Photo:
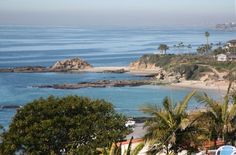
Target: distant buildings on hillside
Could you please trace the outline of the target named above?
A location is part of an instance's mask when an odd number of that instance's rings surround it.
[[[218,24],[216,25],[216,29],[223,30],[236,30],[236,23],[234,22],[229,22],[231,23]]]
[[[236,38],[235,40],[231,40],[226,43],[226,48],[236,48]]]
[[[222,53],[217,55],[217,61],[221,62],[232,61],[236,61],[236,53],[234,52],[232,53],[228,51],[233,48],[234,49],[236,49],[236,40],[231,40],[227,42],[225,47],[223,48],[227,49],[228,52],[226,53]]]

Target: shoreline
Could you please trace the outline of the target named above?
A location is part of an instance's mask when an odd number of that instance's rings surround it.
[[[227,81],[215,81],[209,82],[209,83],[198,80],[184,80],[186,81],[182,81],[179,83],[171,83],[169,86],[177,88],[188,88],[204,90],[212,90],[226,92],[228,88],[229,82]]]
[[[229,83],[227,80],[210,81],[194,80],[183,80],[178,83],[174,82],[168,82],[164,80],[160,81],[151,78],[156,76],[160,70],[158,69],[143,69],[138,70],[133,69],[128,66],[108,66],[96,67],[88,68],[77,70],[53,70],[39,66],[35,66],[30,67],[25,67],[15,68],[17,70],[14,70],[14,68],[3,69],[0,68],[0,73],[8,72],[11,73],[43,73],[52,72],[59,73],[57,72],[66,73],[111,73],[124,74],[122,73],[130,74],[136,76],[146,77],[150,78],[148,83],[146,81],[148,80],[145,80],[144,84],[140,84],[145,86],[145,82],[148,85],[157,85],[166,84],[166,86],[169,86],[175,88],[188,88],[204,90],[213,90],[225,92],[227,91]],[[69,83],[65,85],[70,86],[74,89],[78,89],[78,87],[72,87],[77,84]],[[58,83],[60,84],[55,84],[57,87],[58,85],[62,86],[66,84],[62,84]],[[123,86],[129,86],[133,84],[130,82],[132,84],[122,85]],[[123,80],[120,80],[121,83],[127,81]],[[48,87],[53,88],[53,86],[45,86]],[[100,87],[105,87],[104,85]],[[66,89],[71,89],[67,87]],[[134,81],[136,80],[132,80],[130,81]],[[37,86],[35,87],[39,87],[41,86]],[[62,89],[64,88],[60,88],[58,89]]]
[[[63,69],[53,69],[41,66],[23,66],[25,67],[7,68],[0,68],[0,73],[49,73],[53,72],[58,73],[58,72],[65,73],[118,73],[122,74],[123,73],[128,73],[137,76],[155,76],[159,70],[155,69],[136,70],[131,69],[129,66],[108,66],[96,67],[81,69],[76,70],[70,69],[67,70]]]
[[[174,89],[181,88],[187,88],[199,90],[203,91],[206,90],[218,91],[222,93],[226,93],[228,88],[229,82],[223,81],[219,81],[221,82],[215,84],[207,85],[207,83],[202,81],[183,81],[179,83],[167,83],[164,81],[160,81],[154,80],[150,78],[151,79],[145,80],[103,80],[91,82],[71,83],[58,84],[46,85],[33,86],[31,87],[41,88],[60,89],[74,89],[93,88],[99,88],[118,87],[128,87],[147,86],[161,86],[170,87]]]

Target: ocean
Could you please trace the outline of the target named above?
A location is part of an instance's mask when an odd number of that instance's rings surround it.
[[[87,61],[94,66],[126,66],[144,54],[156,53],[159,44],[164,43],[171,47],[166,53],[190,53],[195,52],[196,48],[207,41],[203,32],[208,31],[211,33],[209,39],[211,43],[226,42],[232,39],[236,36],[236,32],[224,31],[220,31],[208,28],[141,28],[91,28],[69,27],[41,27],[19,26],[0,26],[0,68],[4,68],[24,66],[51,66],[55,61],[76,57],[80,57]],[[146,104],[156,104],[160,106],[164,97],[168,96],[176,102],[181,100],[192,89],[175,88],[167,86],[147,86],[133,87],[111,88],[89,88],[74,90],[59,90],[43,88],[36,88],[31,86],[45,84],[68,83],[73,83],[106,79],[114,80],[117,79],[138,79],[141,77],[136,77],[130,74],[98,73],[0,73],[0,105],[23,105],[31,101],[40,97],[46,97],[50,95],[62,96],[71,95],[87,96],[96,99],[104,99],[112,103],[117,111],[130,117],[141,116],[145,115],[139,111],[140,107]],[[2,109],[0,112],[0,123],[7,128],[16,111],[12,109]],[[221,90],[208,90],[207,93],[214,97],[219,97],[222,92]],[[186,45],[191,44],[193,48],[176,48],[172,46],[182,42]],[[195,101],[191,101],[190,108],[196,108],[200,106]]]

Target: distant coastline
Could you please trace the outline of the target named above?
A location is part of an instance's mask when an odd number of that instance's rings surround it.
[[[181,75],[179,71],[175,72],[164,69],[160,66],[158,66],[154,63],[149,61],[143,61],[143,59],[148,59],[144,56],[138,60],[132,63],[128,66],[118,67],[106,66],[108,67],[95,67],[91,65],[84,60],[77,57],[72,59],[68,59],[60,61],[58,61],[53,65],[48,67],[36,66],[18,67],[16,68],[0,69],[0,72],[30,73],[55,72],[67,72],[80,73],[84,72],[91,73],[115,73],[119,74],[123,73],[127,73],[131,74],[135,76],[145,77],[145,79],[137,80],[103,80],[90,82],[74,83],[60,83],[49,85],[34,85],[33,87],[43,88],[64,89],[79,89],[91,87],[95,88],[116,87],[134,86],[151,85],[169,85],[175,87],[189,88],[198,89],[209,89],[226,91],[229,83],[226,79],[214,80],[213,74],[221,74],[216,71],[209,66],[212,71],[203,71],[204,75],[198,71],[197,70],[193,71],[201,76],[198,80],[188,79],[184,78],[185,74]],[[170,57],[178,60],[178,56],[174,55],[173,56],[169,55],[164,56],[164,55],[159,56],[155,54],[153,55],[149,55],[149,57],[154,57],[162,61]],[[203,78],[207,76],[208,78],[213,77],[210,81]],[[214,75],[217,76],[227,76],[226,73],[221,73],[224,75]],[[180,55],[182,60],[184,55]],[[192,57],[201,59],[195,56],[190,56]],[[187,54],[186,57],[190,57]]]

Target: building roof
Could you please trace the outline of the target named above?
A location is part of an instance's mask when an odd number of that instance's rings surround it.
[[[205,141],[204,148],[208,149],[212,147],[213,147],[215,142],[213,141],[207,141],[206,143]],[[217,140],[216,143],[217,146],[221,146],[224,145],[224,141],[220,140]]]
[[[223,57],[221,56],[225,57],[228,55],[225,54],[218,54],[217,57]]]
[[[236,39],[232,40],[231,40],[226,43],[236,43]]]
[[[228,58],[232,59],[236,59],[236,54],[232,54],[228,55]]]

